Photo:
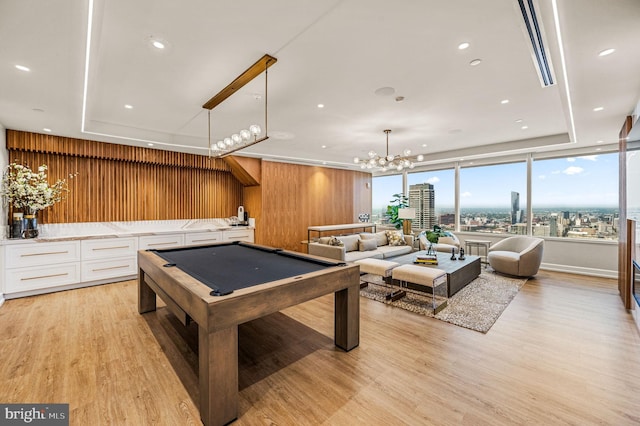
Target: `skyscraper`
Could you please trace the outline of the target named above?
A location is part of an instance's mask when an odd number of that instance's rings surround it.
[[[519,197],[519,193],[512,190],[511,195],[511,224],[512,224],[520,223],[521,217],[520,219]]]
[[[416,209],[416,217],[412,224],[412,229],[416,230],[429,229],[433,229],[433,227],[436,223],[435,210],[435,191],[432,184],[425,183],[421,184],[410,185],[409,190],[409,206]]]

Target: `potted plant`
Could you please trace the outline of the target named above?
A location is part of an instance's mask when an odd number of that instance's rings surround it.
[[[432,245],[438,243],[439,238],[447,236],[447,232],[442,230],[442,228],[438,225],[434,225],[432,230],[426,230],[421,232],[418,236],[418,238],[424,236],[427,240],[429,242],[429,246],[427,248],[427,254],[435,254],[435,251]]]
[[[387,206],[386,215],[389,223],[393,225],[396,229],[400,229],[402,227],[403,219],[398,218],[398,211],[400,208],[404,208],[408,207],[408,197],[403,194],[398,193],[393,195],[394,199],[389,202],[393,204]]]

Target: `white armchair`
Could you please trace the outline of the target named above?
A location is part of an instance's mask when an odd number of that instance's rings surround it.
[[[451,249],[455,249],[455,253],[459,252],[460,246],[461,244],[458,238],[453,233],[446,231],[447,236],[439,237],[438,242],[433,244],[433,247],[436,251],[441,252],[451,253]],[[430,243],[427,239],[425,230],[418,235],[420,250],[425,250],[429,247]]]
[[[500,241],[489,248],[488,259],[489,264],[495,271],[515,276],[528,277],[535,275],[538,271],[542,260],[544,240],[540,238],[524,236],[513,236]]]

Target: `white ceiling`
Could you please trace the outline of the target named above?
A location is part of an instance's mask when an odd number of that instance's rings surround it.
[[[155,148],[206,154],[208,145],[206,101],[267,52],[278,59],[268,73],[268,140],[241,152],[260,157],[303,162],[327,162],[329,166],[356,167],[351,160],[373,149],[384,153],[386,128],[392,129],[389,151],[400,153],[405,147],[426,155],[425,163],[490,155],[496,152],[550,150],[615,143],[625,117],[632,113],[640,97],[640,0],[556,0],[562,44],[559,48],[552,0],[539,1],[539,14],[558,85],[542,87],[534,66],[516,0],[326,0],[216,0],[95,0],[90,21],[88,0],[1,0],[0,5],[0,123],[7,128],[42,133],[46,127],[55,135],[143,146],[153,141]],[[256,123],[264,126],[264,99],[255,100],[257,94],[264,96],[264,73],[210,112],[213,141]],[[85,106],[85,77],[88,23],[92,24]],[[149,46],[151,38],[162,39],[168,47],[161,51]],[[381,87],[394,87],[395,94],[383,97],[374,93]],[[611,56],[599,57],[598,53],[609,47],[617,49]],[[16,63],[31,68],[28,73],[15,68]],[[458,50],[460,42],[470,42],[469,49]],[[474,68],[469,61],[479,58],[483,62]]]

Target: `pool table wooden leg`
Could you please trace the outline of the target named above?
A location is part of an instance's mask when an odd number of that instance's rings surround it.
[[[140,314],[157,310],[156,309],[156,294],[153,290],[145,281],[145,275],[144,271],[140,269],[139,271],[138,284],[138,310]]]
[[[353,349],[359,345],[359,301],[359,277],[354,285],[342,290],[335,292],[334,327],[334,333],[335,345],[346,351]]]
[[[224,425],[236,419],[238,414],[238,327],[235,325],[229,328],[210,333],[199,325],[199,365],[200,413],[203,423],[207,426]]]

